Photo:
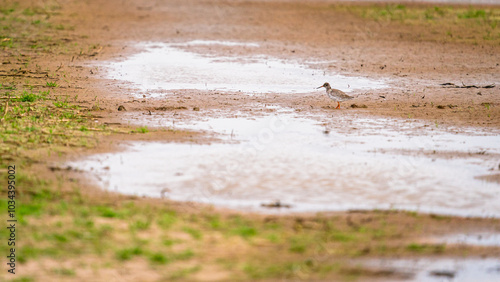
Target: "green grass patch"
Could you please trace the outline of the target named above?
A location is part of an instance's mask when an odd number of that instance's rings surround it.
[[[192,238],[196,240],[201,240],[203,236],[201,231],[198,229],[197,229],[190,227],[184,227],[182,230],[190,235],[191,235]]]
[[[256,228],[248,226],[240,226],[232,230],[232,233],[242,237],[245,238],[249,238],[257,235],[257,233],[258,233]]]
[[[149,256],[150,263],[151,262],[157,264],[166,264],[171,262],[171,261],[165,254],[161,253],[154,253]]]
[[[74,105],[67,101],[59,101],[51,97],[49,91],[40,91],[37,93],[29,89],[15,89],[11,92],[0,94],[0,97],[7,98],[2,100],[0,104],[0,115],[2,119],[0,126],[0,139],[4,142],[0,148],[0,154],[7,154],[16,159],[22,159],[24,155],[23,153],[32,149],[38,149],[56,146],[63,147],[73,146],[76,147],[93,147],[97,145],[97,141],[94,137],[99,134],[105,134],[112,131],[105,126],[95,126],[85,112],[80,111],[78,106]],[[2,85],[2,88],[13,88],[13,86]],[[0,164],[5,164],[5,159],[1,158]],[[93,128],[92,132],[88,132],[88,128]]]
[[[16,10],[15,7],[1,7],[0,9],[0,13],[7,16],[14,12]]]
[[[97,206],[95,207],[94,208],[96,212],[97,212],[99,216],[107,218],[117,218],[119,215],[117,211],[113,208],[108,206]]]
[[[485,19],[487,16],[487,12],[483,9],[477,9],[471,8],[464,12],[461,12],[457,14],[458,18],[463,19],[471,19],[480,18]]]
[[[52,93],[48,91],[35,91],[39,87],[55,88],[59,86],[55,81],[47,81],[47,77],[52,80],[56,80],[61,75],[55,70],[43,69],[38,63],[38,55],[33,56],[33,52],[46,52],[58,55],[64,53],[78,55],[82,46],[77,46],[64,38],[68,35],[60,36],[57,24],[51,23],[52,19],[57,17],[60,9],[59,5],[35,5],[21,8],[16,4],[11,5],[5,4],[0,9],[0,20],[2,24],[0,30],[0,49],[15,49],[15,52],[9,52],[2,58],[3,62],[8,62],[9,66],[18,65],[15,69],[4,65],[5,79],[0,86],[0,97],[0,116],[2,120],[0,127],[0,154],[9,156],[0,159],[0,164],[5,165],[5,159],[28,160],[24,155],[32,149],[42,149],[50,147],[57,151],[66,147],[94,147],[97,143],[95,136],[111,132],[110,128],[97,128],[90,118],[90,114],[84,111],[80,111],[77,106],[66,101],[62,102],[57,99],[58,93]],[[81,129],[88,129],[92,128],[91,133]]]
[[[280,234],[275,233],[271,233],[266,236],[267,240],[269,240],[269,242],[274,243],[278,243],[282,242],[282,238],[281,238]]]
[[[67,237],[65,235],[61,234],[54,233],[56,234],[52,234],[51,238],[55,241],[59,243],[67,243],[69,241]]]
[[[140,133],[144,133],[142,134],[149,132],[149,130],[147,126],[144,126],[140,127],[136,130],[134,132]]]
[[[331,5],[333,10],[347,11],[365,19],[372,20],[385,24],[390,23],[397,24],[402,26],[401,32],[403,32],[412,26],[418,26],[423,27],[419,33],[412,36],[408,35],[408,38],[422,40],[452,42],[459,42],[475,44],[482,42],[487,43],[500,44],[500,31],[497,24],[500,20],[500,8],[495,7],[491,7],[479,9],[471,7],[467,8],[463,7],[456,7],[440,5],[432,7],[409,5],[407,6],[399,4],[373,4],[364,6],[358,5]],[[366,32],[372,32],[375,30],[371,28]],[[384,30],[382,27],[379,32]]]
[[[202,268],[201,266],[197,265],[197,266],[180,269],[175,271],[169,276],[169,280],[178,280],[182,279],[182,280],[186,279],[186,277],[201,270]]]
[[[20,263],[24,263],[30,259],[36,258],[42,254],[43,252],[43,250],[31,245],[24,245],[18,249],[19,253],[16,255],[18,255],[18,259]]]
[[[20,95],[19,101],[24,102],[34,102],[41,99],[44,99],[44,96],[35,94],[33,93],[29,93],[25,91],[24,90],[21,96]]]
[[[424,251],[427,247],[427,245],[423,244],[412,243],[406,246],[407,250],[411,251],[412,252],[420,252]]]
[[[353,219],[349,226],[342,217],[300,219],[276,218],[270,221],[245,216],[222,215],[215,213],[178,214],[167,204],[152,205],[135,201],[111,200],[89,198],[72,189],[63,191],[57,189],[58,183],[41,181],[37,177],[20,174],[19,187],[30,187],[25,192],[19,207],[29,207],[29,212],[23,212],[25,220],[22,226],[27,235],[23,239],[25,243],[19,249],[18,257],[21,264],[33,260],[43,260],[49,258],[57,260],[76,259],[90,255],[99,258],[104,258],[111,265],[140,258],[146,259],[154,267],[179,262],[210,261],[211,254],[200,252],[208,244],[216,244],[217,248],[225,248],[228,237],[235,236],[251,240],[236,240],[237,244],[231,245],[229,255],[222,254],[221,262],[234,277],[240,280],[273,279],[318,279],[329,280],[330,274],[343,275],[340,267],[331,262],[366,254],[367,248],[371,255],[385,255],[410,253],[415,255],[446,254],[445,245],[431,245],[408,243],[388,247],[384,245],[399,232],[400,220],[392,222],[389,214],[381,212],[363,218]],[[196,272],[189,267],[180,269],[176,267],[174,279],[189,279],[189,274]],[[409,226],[418,226],[410,222],[415,220],[436,220],[426,216],[417,217],[403,212],[400,216],[405,216],[410,221]],[[179,232],[185,232],[195,240],[178,240]],[[265,246],[265,252],[254,252],[252,248],[259,247],[261,243]],[[161,232],[148,232],[153,224],[161,228]],[[60,217],[47,226],[46,218]],[[233,257],[234,252],[241,252],[242,259]],[[361,221],[369,222],[371,226],[359,226]],[[0,208],[5,207],[5,201],[0,201]],[[52,273],[57,276],[72,276],[58,273]],[[377,238],[371,237],[375,233],[381,233]],[[206,240],[201,240],[207,230]],[[312,256],[325,259],[316,260]],[[438,224],[447,224],[440,220]],[[301,228],[295,227],[300,222]],[[138,230],[146,231],[138,234]]]
[[[307,244],[303,242],[299,242],[293,241],[289,249],[290,252],[299,253],[303,253],[305,252],[307,248]]]
[[[177,221],[177,216],[176,212],[172,211],[168,211],[163,213],[158,217],[157,224],[163,229],[167,229],[171,228],[173,224]]]
[[[230,232],[231,234],[240,236],[247,239],[251,237],[255,236],[259,233],[255,225],[251,222],[245,219],[238,215],[239,216],[234,216],[230,218],[229,222],[230,228]]]
[[[46,86],[49,87],[58,87],[58,84],[55,82],[46,82]]]
[[[58,108],[68,108],[69,106],[68,102],[55,101],[53,102],[54,106],[56,106]]]
[[[170,247],[179,242],[178,240],[168,239],[164,239],[162,242],[164,246]]]
[[[13,279],[12,282],[33,282],[36,280],[32,277],[28,276],[21,276],[23,277],[18,277]]]
[[[135,247],[131,248],[127,248],[119,250],[116,252],[116,256],[118,259],[119,260],[123,261],[132,259],[135,256],[139,256],[143,254],[143,250],[139,247]]]
[[[134,221],[129,225],[129,226],[131,230],[137,231],[148,230],[151,225],[151,221],[148,219],[138,219]]]
[[[332,233],[328,235],[328,239],[333,241],[342,242],[346,242],[355,241],[356,239],[355,235],[351,233],[336,232],[332,232]]]
[[[195,254],[191,249],[187,249],[179,253],[175,254],[174,258],[177,260],[188,260],[194,257],[195,255]]]
[[[216,215],[212,216],[207,217],[209,224],[210,228],[215,230],[219,230],[223,228],[224,227],[224,223],[221,221],[220,216]]]

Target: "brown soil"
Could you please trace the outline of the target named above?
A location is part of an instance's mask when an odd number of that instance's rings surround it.
[[[459,85],[487,85],[500,80],[500,44],[488,42],[473,44],[443,42],[440,34],[428,40],[421,40],[428,32],[426,26],[381,22],[361,18],[339,8],[331,8],[331,4],[322,2],[304,3],[293,1],[234,1],[230,2],[196,1],[170,1],[166,3],[151,3],[147,1],[131,1],[118,4],[114,1],[91,2],[72,2],[65,4],[55,20],[75,30],[61,32],[59,36],[83,46],[98,45],[97,49],[86,56],[42,56],[35,58],[38,63],[54,69],[61,65],[66,77],[60,84],[68,87],[67,95],[78,95],[80,104],[91,108],[96,96],[105,112],[98,114],[102,122],[116,122],[124,112],[116,111],[121,104],[129,111],[142,113],[160,108],[176,111],[217,108],[255,110],[255,103],[280,105],[303,111],[325,111],[337,114],[345,112],[428,120],[433,123],[475,126],[500,127],[500,88],[481,89],[445,88],[438,84],[449,82]],[[239,93],[212,93],[208,96],[198,91],[186,91],[168,96],[168,101],[152,99],[134,99],[128,95],[130,86],[114,81],[104,80],[97,65],[104,60],[118,60],[135,51],[133,43],[142,41],[181,42],[196,39],[259,42],[266,54],[283,58],[301,60],[335,60],[341,63],[328,65],[329,70],[345,75],[364,76],[389,79],[391,87],[383,90],[351,93],[358,98],[351,103],[345,102],[341,111],[334,111],[332,102],[319,90],[317,94],[303,95],[266,95],[250,96]],[[366,108],[350,108],[352,104],[368,106]]]
[[[357,16],[342,7],[332,6],[332,2],[270,1],[197,1],[193,0],[153,1],[101,1],[64,1],[58,14],[52,19],[52,23],[73,27],[55,34],[53,40],[64,40],[83,46],[98,46],[79,55],[33,53],[33,63],[58,72],[57,82],[62,88],[61,95],[78,96],[77,104],[90,109],[98,100],[101,110],[93,113],[98,123],[123,124],[123,115],[142,115],[150,111],[156,113],[186,113],[194,116],[193,108],[204,110],[216,109],[260,112],[256,105],[269,104],[293,108],[303,112],[326,112],[336,115],[360,113],[360,114],[419,119],[446,125],[490,127],[500,129],[500,88],[481,89],[445,88],[438,84],[445,83],[485,85],[500,81],[500,44],[488,42],[471,43],[443,41],[437,34],[434,38],[424,26],[375,21]],[[199,91],[182,91],[163,99],[132,98],[129,94],[131,85],[104,79],[102,71],[97,67],[103,61],[118,60],[136,51],[133,43],[143,41],[180,42],[199,39],[259,42],[267,54],[275,57],[300,60],[335,60],[340,63],[329,65],[329,70],[347,75],[390,79],[390,87],[382,90],[352,93],[357,99],[351,103],[344,103],[341,110],[333,110],[333,104],[323,93],[303,95],[294,94],[249,96],[241,93],[213,93],[210,97]],[[149,140],[209,142],[196,133],[157,132],[138,136],[120,135],[105,136],[96,150],[69,149],[63,159],[77,157],[92,152],[116,149],[116,145],[133,138]],[[492,226],[488,220],[448,219],[446,225],[426,220],[418,223],[425,227],[422,233],[443,234],[454,230],[485,229]],[[133,267],[147,269],[140,261],[138,266],[131,263],[120,275],[111,270],[101,275],[101,279],[127,276]],[[226,279],[227,275],[215,266],[208,266],[208,274],[198,279],[210,280],[209,274],[213,275],[213,280]],[[54,178],[57,172],[47,170],[45,161],[33,170]],[[17,83],[26,78],[37,80],[27,74],[23,77],[2,77],[2,83]],[[0,65],[0,70],[5,71],[19,68],[22,62],[5,62]],[[342,213],[340,217],[361,220],[370,215]],[[44,264],[30,263],[26,268],[36,271],[45,268]],[[153,280],[158,278],[153,271],[146,276],[140,275],[140,279]],[[474,253],[489,255],[495,252],[482,249]],[[368,108],[350,108],[354,103]],[[162,204],[161,200],[145,199],[157,204]],[[122,104],[127,111],[117,111]],[[460,255],[461,249],[456,249],[456,255]],[[407,223],[407,217],[403,217],[403,224]],[[499,181],[497,176],[490,181]],[[27,6],[31,3],[20,3]]]
[[[368,105],[367,109],[348,109],[352,111],[370,114],[427,119],[443,124],[499,126],[499,88],[485,89],[469,89],[443,88],[439,84],[447,82],[483,85],[500,80],[500,45],[472,45],[421,41],[414,35],[426,33],[423,26],[404,26],[388,23],[377,23],[358,18],[349,13],[329,10],[327,3],[265,2],[234,2],[230,3],[198,2],[194,5],[188,1],[164,5],[155,5],[137,2],[133,5],[122,5],[118,8],[110,2],[96,11],[91,11],[92,4],[82,8],[79,17],[81,24],[93,31],[91,38],[105,46],[101,56],[116,58],[117,51],[131,45],[132,41],[181,41],[197,39],[246,41],[262,43],[267,54],[288,59],[336,60],[342,63],[329,65],[329,70],[348,75],[388,78],[394,81],[389,89],[352,94],[361,96],[355,103]],[[169,106],[181,105],[189,109],[195,108],[218,108],[222,104],[226,108],[243,108],[254,103],[275,104],[307,111],[313,109],[324,111],[324,107],[332,105],[321,92],[317,95],[273,95],[253,97],[236,93],[230,96],[223,94],[208,97],[202,93],[188,93],[190,99],[186,99],[187,93],[170,98]],[[86,22],[85,8],[98,15],[90,23]],[[145,109],[147,103],[130,109]],[[482,103],[489,103],[491,107],[487,111]]]

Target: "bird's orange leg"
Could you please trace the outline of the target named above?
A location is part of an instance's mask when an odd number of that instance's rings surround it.
[[[338,101],[338,107],[337,105],[336,109],[340,109],[340,103]]]

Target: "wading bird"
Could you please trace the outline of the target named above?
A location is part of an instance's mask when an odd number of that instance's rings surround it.
[[[340,102],[341,102],[353,99],[354,97],[348,95],[342,91],[337,89],[331,88],[330,84],[327,82],[326,82],[321,86],[316,88],[318,89],[323,87],[326,89],[326,93],[329,98],[338,103],[338,105],[336,108],[336,109],[340,109]]]

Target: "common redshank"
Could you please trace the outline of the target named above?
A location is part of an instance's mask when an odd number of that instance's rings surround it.
[[[342,91],[337,89],[331,88],[330,84],[327,82],[326,82],[321,86],[316,88],[318,89],[323,87],[326,89],[326,93],[329,98],[338,103],[338,105],[336,108],[336,109],[340,109],[340,102],[346,101],[355,98],[353,97],[348,95]]]

